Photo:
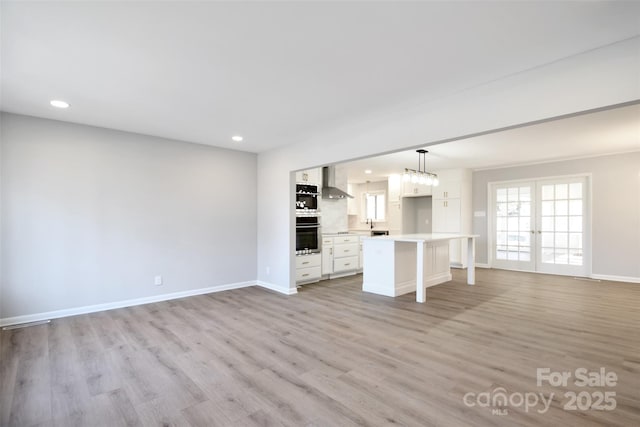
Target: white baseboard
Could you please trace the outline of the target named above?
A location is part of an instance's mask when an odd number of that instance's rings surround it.
[[[286,287],[267,282],[262,281],[258,281],[257,280],[256,285],[273,291],[287,295],[293,295],[297,293],[297,289],[295,288]]]
[[[475,266],[478,268],[483,268],[487,269],[491,268],[489,264],[487,263],[475,263]]]
[[[640,277],[621,276],[611,275],[592,274],[591,273],[590,278],[600,280],[614,281],[623,282],[636,283],[640,283]]]
[[[219,285],[210,287],[172,293],[108,303],[86,306],[33,314],[4,318],[0,319],[0,327],[11,325],[34,322],[49,319],[53,319],[121,308],[158,302],[223,291],[253,286],[257,285],[255,281],[235,283]]]

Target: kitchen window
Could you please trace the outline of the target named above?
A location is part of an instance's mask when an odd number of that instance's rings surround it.
[[[363,194],[363,202],[364,210],[363,221],[385,221],[386,213],[386,195],[384,191],[378,192],[371,192]]]

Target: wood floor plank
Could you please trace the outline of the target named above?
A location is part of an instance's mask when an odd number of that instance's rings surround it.
[[[10,411],[8,425],[13,426],[32,425],[44,422],[51,419],[51,388],[47,333],[48,325],[39,325],[12,332],[14,339],[21,341],[17,370]]]
[[[635,284],[580,281],[565,277],[478,269],[475,286],[466,286],[466,271],[453,270],[453,281],[427,289],[427,304],[417,304],[413,293],[394,298],[362,293],[362,276],[357,275],[301,287],[297,296],[284,296],[259,288],[247,288],[54,320],[50,324],[0,332],[0,425],[109,426],[311,426],[398,425],[419,426],[444,425],[503,426],[517,425],[640,426],[640,287]],[[501,387],[510,393],[536,392],[553,399],[546,414],[511,406],[503,415],[496,415],[490,407],[464,405],[463,397],[468,393],[490,393]],[[616,387],[581,388],[570,382],[566,385],[536,384],[536,370],[571,371],[579,368],[612,370],[619,376]],[[614,411],[590,410],[567,411],[565,393],[587,391],[615,391],[617,407]]]

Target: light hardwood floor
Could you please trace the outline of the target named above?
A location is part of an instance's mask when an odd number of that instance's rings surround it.
[[[570,278],[478,269],[476,287],[465,285],[465,271],[454,271],[454,281],[427,289],[427,304],[416,304],[412,293],[396,299],[361,293],[361,275],[302,287],[298,295],[286,297],[256,287],[55,320],[51,324],[1,332],[0,419],[1,425],[112,426],[217,426],[260,426],[441,425],[445,426],[484,425],[640,425],[640,284],[579,281]],[[507,415],[494,415],[490,407],[468,407],[463,402],[464,394],[489,392],[503,386],[507,393],[543,393],[545,397],[555,394],[549,411],[541,415],[542,405],[528,409],[507,405]],[[574,371],[581,366],[593,371],[603,367],[618,374],[616,387],[579,388],[571,382],[565,387],[536,386],[536,368],[549,368],[553,371]],[[571,391],[616,391],[617,408],[612,411],[566,411],[564,392]]]

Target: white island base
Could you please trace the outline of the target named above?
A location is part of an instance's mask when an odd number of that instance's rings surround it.
[[[473,285],[475,281],[475,235],[439,234],[417,234],[397,236],[382,236],[363,239],[363,256],[364,260],[363,277],[363,291],[393,297],[416,291],[416,301],[425,302],[425,288],[447,282],[452,280],[449,257],[449,241],[455,239],[463,239],[468,240],[468,284]]]

